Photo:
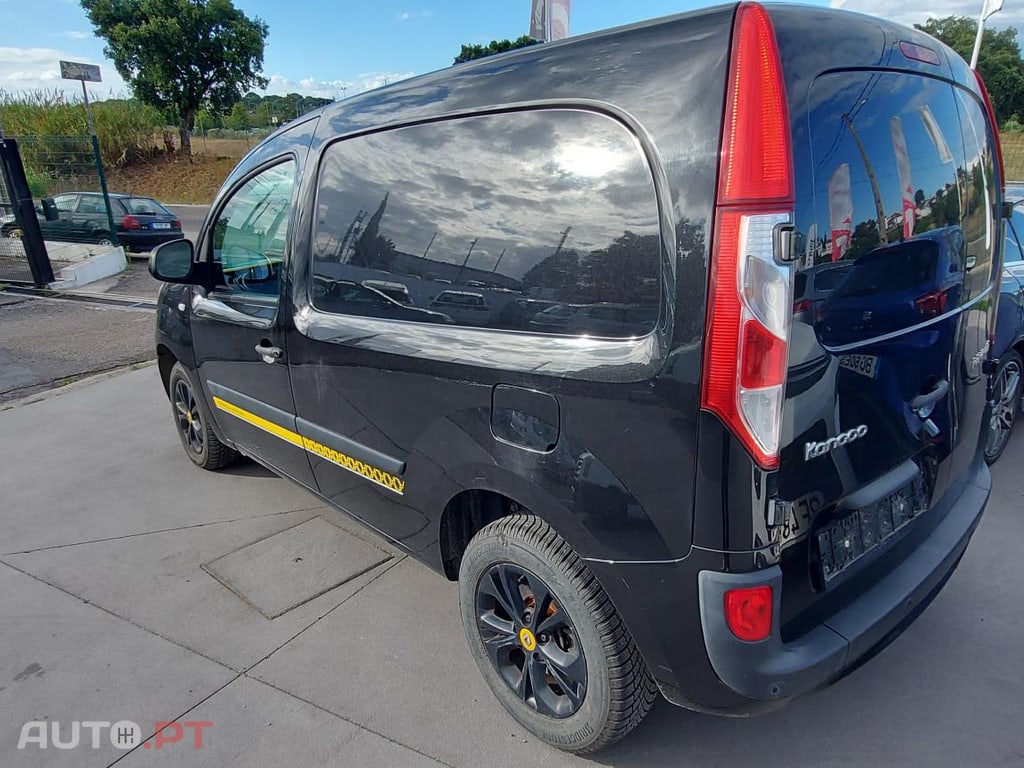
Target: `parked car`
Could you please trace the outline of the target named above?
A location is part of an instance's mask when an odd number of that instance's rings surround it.
[[[45,239],[106,245],[114,243],[102,194],[91,192],[69,192],[44,201],[37,208],[41,231]],[[163,205],[152,198],[113,193],[108,195],[118,243],[132,250],[146,251],[159,244],[183,238],[181,220]],[[8,221],[0,222],[0,233],[7,238],[18,233],[17,225],[11,216]],[[52,217],[47,217],[48,201],[52,203]]]
[[[985,444],[985,455],[988,462],[993,463],[1002,455],[1021,410],[1022,384],[1024,347],[1024,238],[1024,189],[1006,188],[1007,201],[1013,204],[1011,217],[1005,224],[1003,256],[1003,267],[994,344],[994,355],[999,359],[999,368],[994,382],[993,403]]]
[[[991,479],[982,451],[995,276],[1002,179],[995,122],[980,79],[956,53],[920,31],[841,10],[743,2],[489,57],[334,103],[275,132],[248,155],[226,180],[197,239],[159,246],[149,268],[162,281],[156,353],[182,446],[194,464],[214,471],[245,454],[288,477],[456,582],[467,646],[490,690],[521,726],[549,744],[575,752],[600,750],[635,728],[659,694],[678,705],[716,714],[753,715],[828,685],[861,666],[915,620],[954,572],[988,501]],[[794,315],[794,277],[828,259],[851,265],[901,258],[895,243],[912,238],[950,250],[946,262],[970,271],[956,287],[908,312],[898,269],[873,271],[843,312],[812,325]],[[438,262],[456,279],[431,307],[470,306],[448,324],[375,316],[352,302],[337,304],[314,275],[382,273],[379,279],[411,284]],[[231,280],[234,241],[245,241],[243,272],[264,245],[281,239],[256,278],[261,291]],[[928,214],[910,221],[900,189],[907,175],[939,192]],[[529,324],[544,308],[569,304],[610,310],[572,313],[570,326]],[[462,291],[462,276],[511,288],[502,307],[488,290]],[[265,209],[274,211],[272,228],[249,226]],[[901,167],[893,142],[917,148]],[[848,236],[831,225],[850,220]]]

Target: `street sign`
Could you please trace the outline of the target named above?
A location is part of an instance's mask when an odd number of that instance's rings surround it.
[[[102,82],[101,78],[100,67],[97,65],[59,60],[62,79],[86,81],[91,82]]]

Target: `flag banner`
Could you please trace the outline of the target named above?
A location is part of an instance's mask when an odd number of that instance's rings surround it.
[[[850,246],[853,212],[849,164],[843,163],[836,168],[828,184],[828,193],[831,235],[831,249],[833,262],[841,259]]]
[[[548,40],[552,41],[564,39],[569,36],[570,10],[570,0],[549,0],[549,24],[548,29],[549,33]]]
[[[916,208],[909,156],[901,118],[894,115],[890,120],[890,130],[893,147],[897,163],[897,168],[902,198],[903,228],[903,235],[904,239],[910,238],[913,234],[916,217]]]
[[[530,35],[533,39],[547,41],[547,0],[533,0],[532,4],[530,28]]]

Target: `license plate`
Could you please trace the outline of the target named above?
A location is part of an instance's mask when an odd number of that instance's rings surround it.
[[[886,542],[927,508],[927,497],[921,476],[868,507],[851,511],[841,518],[830,522],[812,534],[812,539],[815,543],[823,581],[827,585],[862,558]]]
[[[839,366],[846,369],[872,379],[877,378],[878,364],[879,358],[873,355],[855,354],[839,355]]]
[[[151,229],[170,229],[172,224],[164,222],[155,222],[151,224]]]

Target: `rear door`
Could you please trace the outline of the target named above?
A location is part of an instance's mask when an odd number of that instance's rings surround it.
[[[982,372],[995,297],[993,274],[1001,241],[999,222],[992,216],[999,198],[992,141],[983,106],[975,94],[936,77],[891,70],[849,70],[818,74],[807,91],[806,124],[795,131],[796,229],[803,237],[797,255],[797,287],[814,285],[811,276],[832,268],[842,269],[842,277],[825,297],[796,295],[782,448],[781,497],[796,501],[796,518],[787,531],[787,546],[806,536],[816,514],[881,478],[878,503],[900,509],[851,549],[868,549],[932,506],[976,457],[986,400],[986,381]],[[827,532],[820,553],[814,540],[810,560],[821,556],[825,581],[859,557],[860,551],[831,552]]]

